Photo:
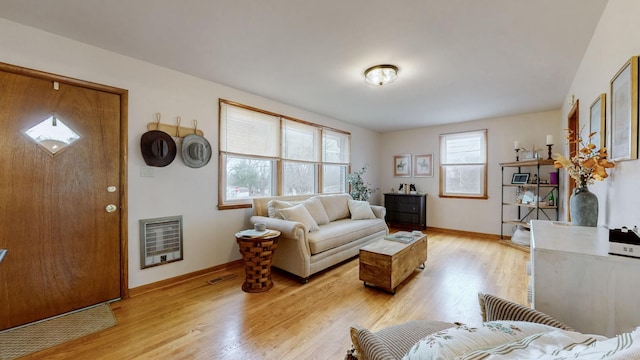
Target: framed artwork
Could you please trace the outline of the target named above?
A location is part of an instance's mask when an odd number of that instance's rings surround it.
[[[433,154],[423,154],[419,155],[413,155],[413,177],[433,177]]]
[[[530,173],[514,173],[512,176],[511,184],[527,184],[530,176]]]
[[[618,161],[622,160],[637,159],[637,145],[638,140],[637,136],[638,122],[638,57],[634,56],[621,68],[611,81],[610,86],[611,108],[609,153],[611,160]]]
[[[411,157],[410,153],[405,155],[398,155],[394,156],[394,177],[411,177]]]
[[[597,146],[597,148],[604,148],[606,145],[606,95],[607,94],[603,93],[597,97],[590,107],[590,122],[589,133],[593,133],[595,132],[598,133],[591,138],[591,142]]]

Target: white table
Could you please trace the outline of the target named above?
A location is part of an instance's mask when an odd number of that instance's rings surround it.
[[[631,258],[608,254],[609,246],[608,240],[609,230],[602,227],[588,227],[574,226],[552,221],[533,220],[531,230],[531,255],[532,307],[550,315],[581,332],[610,336],[629,331],[640,325],[640,259]]]

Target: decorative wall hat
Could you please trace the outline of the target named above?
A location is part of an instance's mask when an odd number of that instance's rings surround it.
[[[176,143],[172,137],[165,132],[157,130],[151,130],[142,135],[140,144],[141,146],[141,150],[145,163],[150,166],[160,167],[164,167],[170,164],[175,158],[177,151]]]
[[[192,168],[199,168],[204,166],[210,161],[212,154],[210,143],[202,136],[194,134],[190,134],[183,139],[182,146],[182,157],[185,164]]]

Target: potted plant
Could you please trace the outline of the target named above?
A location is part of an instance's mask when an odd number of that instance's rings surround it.
[[[378,189],[371,188],[371,184],[363,182],[362,176],[366,171],[369,165],[366,163],[361,170],[352,172],[348,176],[348,181],[350,185],[350,194],[354,200],[368,201],[371,194]]]

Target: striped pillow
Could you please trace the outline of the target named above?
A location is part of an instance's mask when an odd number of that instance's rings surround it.
[[[496,321],[500,320],[523,321],[552,326],[563,330],[572,331],[576,330],[559,321],[552,317],[537,310],[529,308],[489,294],[478,293],[479,302],[483,321]]]
[[[356,327],[358,326],[351,326],[351,337],[355,350],[355,355],[358,360],[378,359],[391,360],[396,360],[389,352],[385,344],[373,333],[367,329]]]
[[[351,338],[356,354],[358,360],[400,360],[412,346],[421,339],[433,333],[455,326],[454,324],[445,322],[424,320],[415,320],[401,324],[388,327],[374,333],[368,330],[355,325],[351,326],[350,332]]]
[[[495,349],[535,334],[560,331],[550,326],[528,322],[514,321],[495,321],[491,322],[484,322],[478,326],[461,325],[438,332],[428,336],[416,343],[402,360],[447,359],[465,359],[467,354],[483,349]],[[531,357],[504,357],[514,359],[528,359]],[[481,357],[477,359],[485,359]]]

